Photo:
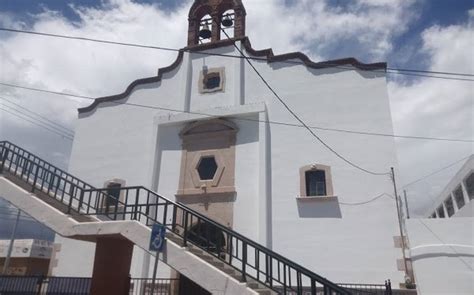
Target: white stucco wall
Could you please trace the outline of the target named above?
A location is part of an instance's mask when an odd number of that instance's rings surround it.
[[[410,253],[413,265],[418,294],[423,295],[451,294],[452,295],[469,295],[474,294],[474,218],[431,219],[410,219],[406,222],[410,248]]]
[[[394,247],[393,237],[398,235],[395,203],[390,197],[383,197],[367,204],[345,205],[364,202],[384,193],[393,194],[393,186],[388,176],[368,175],[350,166],[330,152],[302,128],[263,123],[256,120],[296,123],[246,63],[239,59],[185,53],[181,65],[170,73],[165,74],[161,82],[137,86],[126,102],[200,113],[211,113],[221,117],[229,116],[240,127],[237,136],[235,182],[237,196],[234,206],[234,229],[334,281],[361,283],[381,283],[388,278],[397,283],[403,281],[403,272],[398,271],[396,260],[402,257],[401,250]],[[181,140],[177,134],[189,121],[207,118],[194,114],[178,114],[163,110],[105,103],[78,120],[69,171],[93,185],[102,186],[107,179],[116,178],[126,179],[128,185],[142,185],[152,188],[165,197],[173,199],[178,187],[181,152]],[[313,126],[392,133],[392,127],[384,73],[363,72],[353,69],[310,69],[305,66],[252,61],[260,72],[288,104],[308,125]],[[347,158],[367,169],[379,172],[388,172],[391,166],[397,168],[393,139],[316,130],[322,139]],[[334,190],[338,199],[337,203],[301,202],[296,199],[299,194],[299,167],[315,163],[331,166]],[[203,65],[212,68],[225,68],[226,84],[224,93],[200,94],[197,85]],[[210,50],[213,52],[238,55],[233,46]],[[141,274],[141,259],[138,253],[134,259],[134,275]],[[70,263],[71,256],[60,256],[60,263]]]

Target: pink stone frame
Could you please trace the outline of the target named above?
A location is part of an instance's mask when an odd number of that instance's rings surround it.
[[[235,193],[234,180],[235,182],[235,148],[236,134],[238,130],[237,126],[231,122],[219,119],[200,121],[191,124],[184,128],[180,134],[183,140],[183,150],[181,164],[180,182],[177,196],[196,196],[214,194],[231,193]],[[201,180],[197,168],[200,158],[214,156],[218,167],[213,179],[211,180]]]
[[[307,196],[306,189],[306,177],[305,173],[308,171],[314,171],[318,170],[326,172],[325,173],[326,195],[327,196],[318,196],[314,198],[329,197],[333,197],[334,195],[331,170],[330,166],[323,165],[319,164],[314,164],[310,165],[307,165],[300,168],[300,197],[315,197],[313,196]]]

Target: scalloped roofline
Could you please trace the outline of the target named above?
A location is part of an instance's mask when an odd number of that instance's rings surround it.
[[[92,111],[102,103],[115,101],[123,99],[130,95],[134,88],[139,85],[154,83],[161,81],[164,74],[172,71],[178,67],[181,63],[185,52],[195,52],[233,45],[232,44],[237,41],[241,41],[246,51],[251,55],[255,57],[264,57],[268,64],[297,59],[301,60],[306,67],[315,69],[319,69],[346,66],[351,66],[357,69],[365,71],[380,70],[386,71],[387,65],[385,62],[374,63],[366,64],[361,62],[354,58],[348,58],[332,60],[320,62],[313,62],[308,56],[301,52],[294,52],[278,55],[274,55],[272,48],[261,50],[256,50],[252,48],[250,41],[247,36],[242,38],[236,38],[213,43],[188,47],[179,50],[176,60],[169,66],[159,69],[157,76],[140,79],[134,81],[127,87],[125,91],[119,94],[97,98],[91,105],[78,109],[79,114],[87,113]]]

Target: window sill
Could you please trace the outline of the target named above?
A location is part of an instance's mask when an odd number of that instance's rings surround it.
[[[306,202],[338,202],[338,197],[336,196],[298,196],[296,197],[297,201]]]

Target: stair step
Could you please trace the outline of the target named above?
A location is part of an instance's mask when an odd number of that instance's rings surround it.
[[[268,289],[255,289],[253,290],[259,294],[266,295],[272,295],[272,291]]]
[[[247,282],[247,286],[252,289],[256,289],[259,288],[259,284],[256,282]]]

